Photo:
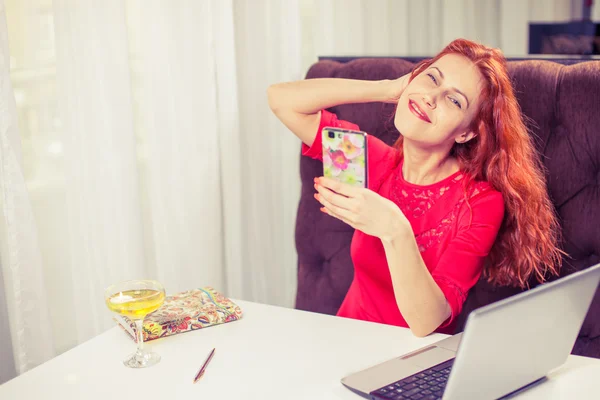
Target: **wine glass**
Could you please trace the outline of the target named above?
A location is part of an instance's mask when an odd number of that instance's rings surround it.
[[[136,327],[137,341],[137,351],[131,355],[123,362],[125,366],[133,368],[142,368],[151,366],[156,364],[160,361],[160,357],[157,353],[145,351],[143,347],[143,320],[146,315],[155,311],[163,304],[165,297],[165,291],[163,287],[159,282],[152,280],[131,280],[112,285],[105,290],[105,300],[106,304],[110,310],[128,318],[134,321]]]

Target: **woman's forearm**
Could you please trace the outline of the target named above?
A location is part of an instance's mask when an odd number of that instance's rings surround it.
[[[407,227],[405,232],[389,240],[382,241],[385,251],[391,275],[396,302],[399,309],[411,330],[417,336],[422,337],[428,335],[441,325],[451,314],[451,310],[443,293],[429,272],[422,258],[411,228]]]
[[[285,126],[289,129],[305,144],[311,146],[314,140],[320,121],[320,110],[342,104],[387,101],[393,93],[393,81],[369,81],[333,78],[321,78],[276,84],[269,87],[267,91],[269,105],[273,112]]]
[[[389,80],[375,81],[358,80],[335,78],[320,78],[274,84],[268,88],[268,98],[271,109],[275,112],[279,110],[286,110],[304,114],[313,114],[323,109],[342,104],[388,101],[392,93]]]
[[[343,104],[377,102],[397,102],[409,79],[409,73],[397,79],[373,81],[333,78],[308,79],[299,81],[282,83],[272,85],[267,89],[267,93],[269,106],[273,112],[287,128],[291,130],[300,140],[308,146],[312,145],[321,117],[320,110]]]

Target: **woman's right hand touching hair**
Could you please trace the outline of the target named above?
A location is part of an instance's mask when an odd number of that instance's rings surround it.
[[[388,88],[389,92],[388,96],[388,100],[384,101],[387,103],[392,103],[396,104],[404,91],[409,84],[410,80],[411,73],[408,73],[394,80],[388,80]]]

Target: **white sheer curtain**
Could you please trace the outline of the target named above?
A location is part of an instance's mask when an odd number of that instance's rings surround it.
[[[305,72],[302,68],[301,57],[299,6],[298,0],[270,0],[259,2],[248,0],[234,2],[235,40],[240,103],[239,130],[241,169],[246,172],[241,183],[243,207],[242,251],[244,255],[242,276],[245,284],[245,295],[257,301],[292,306],[295,297],[296,279],[296,256],[294,238],[294,226],[300,187],[298,164],[300,142],[271,114],[267,103],[266,90],[270,84],[283,81],[302,79]]]
[[[52,332],[45,329],[50,325],[49,308],[46,304],[47,294],[42,272],[44,263],[41,256],[36,225],[23,168],[23,158],[17,123],[17,115],[11,82],[9,78],[10,60],[8,50],[8,39],[4,4],[0,3],[0,201],[2,212],[0,222],[0,266],[4,285],[0,299],[0,317],[9,317],[0,324],[2,339],[0,346],[1,361],[0,378],[8,378],[15,373],[15,366],[22,371],[45,361],[55,353],[52,344]]]
[[[300,79],[319,55],[432,55],[455,37],[465,37],[503,48],[506,55],[526,55],[528,21],[561,21],[577,18],[577,0],[420,0],[173,0],[4,0],[6,12],[0,0],[0,257],[0,322],[1,382],[60,353],[114,325],[103,304],[102,289],[111,282],[142,276],[162,280],[169,293],[209,284],[235,298],[292,306],[296,288],[294,227],[299,188],[298,167],[299,143],[269,112],[264,92],[270,83]],[[600,19],[600,7],[596,4],[592,18]]]
[[[146,276],[156,276],[147,270],[144,259],[135,140],[127,41],[124,8],[121,1],[105,1],[100,7],[95,0],[54,0],[54,25],[55,29],[58,115],[62,123],[63,171],[64,180],[59,190],[64,192],[64,222],[52,226],[53,234],[62,238],[53,249],[66,257],[55,273],[61,273],[59,295],[51,296],[52,310],[66,310],[63,323],[73,329],[73,338],[78,343],[108,328],[111,322],[102,303],[104,288],[118,280]],[[60,327],[55,326],[56,335],[64,335]]]
[[[295,290],[294,220],[299,189],[298,166],[298,143],[272,116],[266,102],[266,87],[271,83],[302,78],[298,2],[214,0],[210,1],[108,0],[5,0],[12,48],[9,53],[5,24],[1,26],[0,102],[2,225],[2,289],[0,316],[6,312],[10,323],[2,331],[2,358],[12,358],[18,374],[115,325],[103,303],[103,288],[115,281],[139,277],[158,278],[171,293],[209,284],[230,296],[292,307]],[[10,368],[5,367],[0,382],[11,377]],[[9,79],[10,56],[14,96]],[[22,126],[20,137],[16,125],[17,118]],[[273,34],[282,40],[273,46]]]

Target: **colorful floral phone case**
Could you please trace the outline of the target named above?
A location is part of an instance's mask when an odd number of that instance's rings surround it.
[[[322,128],[323,158],[324,176],[329,177],[354,186],[367,188],[367,134],[364,132],[328,127]]]

